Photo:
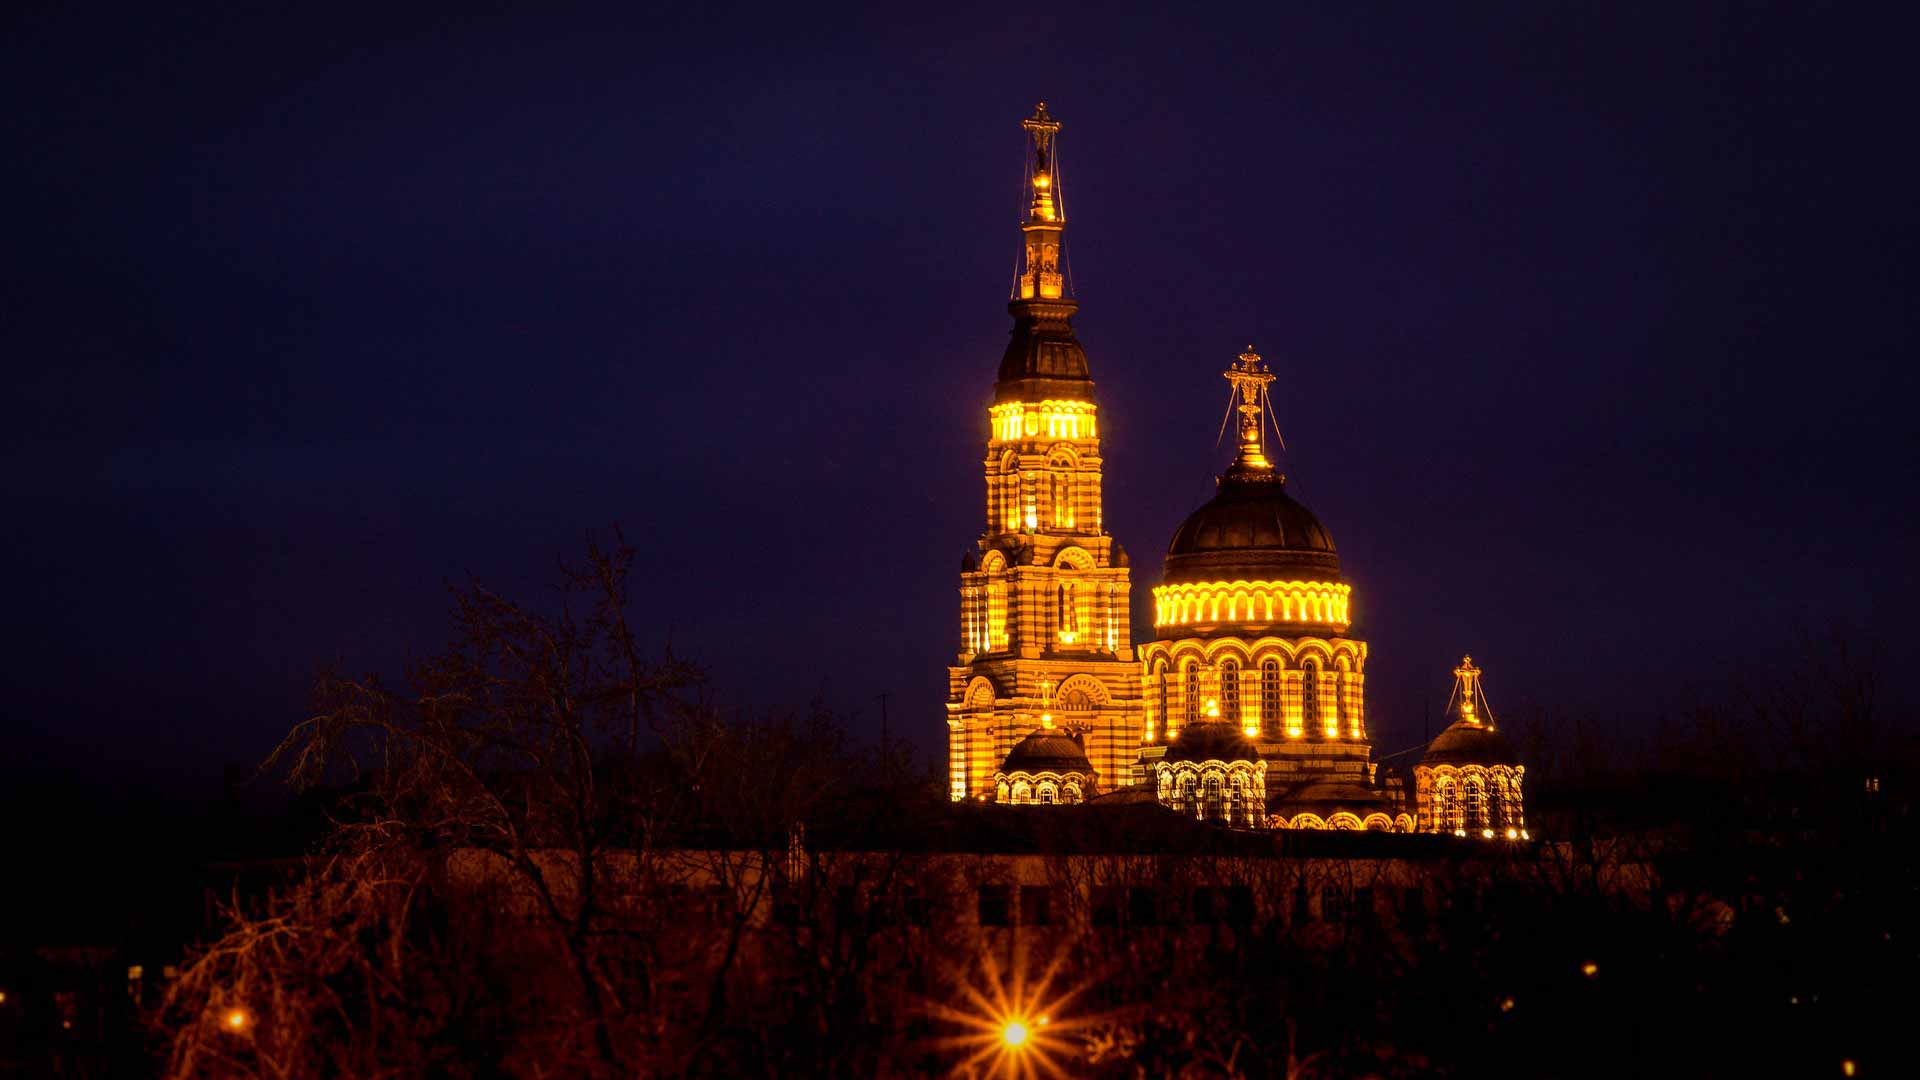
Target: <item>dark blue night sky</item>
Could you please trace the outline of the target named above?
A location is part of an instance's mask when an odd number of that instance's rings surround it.
[[[8,766],[188,788],[262,755],[300,714],[317,664],[392,671],[446,637],[444,582],[470,574],[530,596],[589,532],[620,523],[639,548],[644,620],[709,670],[717,701],[798,710],[818,693],[872,735],[887,691],[893,730],[941,753],[945,667],[957,646],[956,568],[982,521],[979,463],[1018,233],[1023,118],[1042,97],[1060,119],[1072,265],[1106,436],[1107,524],[1133,555],[1137,634],[1169,535],[1211,491],[1227,361],[1250,341],[1271,361],[1291,489],[1338,541],[1369,659],[1371,722],[1383,751],[1414,743],[1462,651],[1486,665],[1494,709],[1520,724],[1539,707],[1641,730],[1835,624],[1878,652],[1884,702],[1915,701],[1916,243],[1920,236],[1910,29],[1861,5],[1545,5],[1529,3],[1130,14],[1047,5],[1043,13],[684,6],[429,17],[412,5],[186,14],[67,5],[8,15],[0,41],[8,237],[0,309],[11,407],[0,437],[12,507],[4,533]]]

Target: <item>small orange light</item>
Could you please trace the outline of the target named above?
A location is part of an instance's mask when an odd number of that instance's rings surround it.
[[[1511,997],[1506,997],[1501,1001],[1500,1006],[1501,1011],[1506,1012],[1511,1011],[1515,1005],[1515,1000]]]
[[[1598,967],[1596,962],[1588,961],[1582,964],[1581,970],[1582,974],[1589,978],[1597,977]]]
[[[228,1030],[237,1032],[242,1030],[248,1025],[248,1015],[244,1010],[236,1008],[230,1010],[224,1015],[223,1021]]]
[[[1856,1075],[1856,1063],[1851,1059],[1843,1059],[1841,1066],[1843,1075],[1847,1077],[1852,1077]]]
[[[1014,1047],[1022,1046],[1029,1038],[1029,1028],[1023,1023],[1016,1020],[1008,1023],[1003,1030],[1003,1038],[1007,1045]]]

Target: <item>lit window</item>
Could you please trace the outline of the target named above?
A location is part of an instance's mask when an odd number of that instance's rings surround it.
[[[1261,662],[1261,698],[1260,723],[1263,730],[1270,733],[1279,731],[1282,711],[1282,683],[1279,660],[1269,656]]]
[[[1438,829],[1452,831],[1462,829],[1464,825],[1459,804],[1455,796],[1454,784],[1451,778],[1441,777],[1435,785],[1435,824]]]
[[[1163,658],[1156,662],[1155,668],[1154,689],[1157,701],[1157,711],[1156,716],[1164,722],[1168,715],[1168,695],[1167,691],[1168,673],[1168,662]]]
[[[1322,718],[1319,693],[1319,666],[1316,660],[1309,660],[1303,665],[1302,684],[1302,704],[1303,722],[1311,729],[1317,730]],[[1337,735],[1337,728],[1329,733]]]
[[[1202,703],[1200,685],[1200,674],[1197,662],[1190,660],[1185,663],[1184,670],[1183,717],[1186,724],[1197,724],[1200,719]]]
[[[1243,726],[1245,722],[1241,712],[1240,666],[1237,660],[1229,658],[1223,661],[1220,671],[1221,685],[1220,699],[1223,717],[1236,726]]]
[[[1466,827],[1481,831],[1487,827],[1487,810],[1481,783],[1476,777],[1468,777],[1462,784],[1465,805]]]

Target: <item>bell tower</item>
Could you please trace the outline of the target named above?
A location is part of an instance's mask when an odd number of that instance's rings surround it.
[[[1041,103],[1022,126],[1029,138],[1026,166],[1028,193],[1020,226],[1023,259],[1008,307],[1014,326],[996,378],[983,466],[984,528],[961,565],[959,646],[947,704],[950,795],[955,800],[995,796],[994,775],[1012,747],[1037,728],[1059,728],[1081,739],[1102,792],[1130,783],[1144,722],[1129,622],[1130,581],[1126,554],[1104,529],[1098,412],[1085,354],[1070,323],[1077,310],[1068,269],[1058,138],[1062,126]]]

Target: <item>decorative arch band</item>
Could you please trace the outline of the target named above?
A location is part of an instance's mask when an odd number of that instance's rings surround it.
[[[1350,585],[1335,582],[1234,580],[1230,582],[1184,583],[1156,587],[1153,591],[1155,628],[1216,623],[1271,623],[1294,622],[1343,627],[1349,624]]]

